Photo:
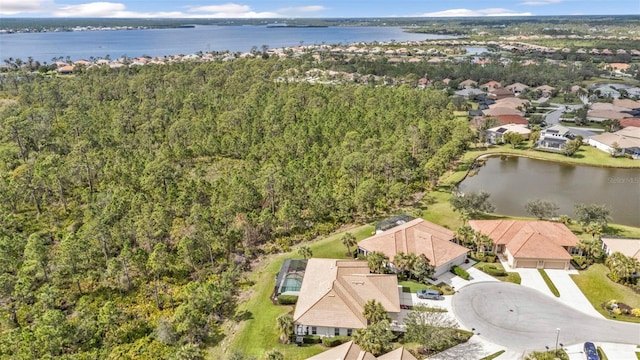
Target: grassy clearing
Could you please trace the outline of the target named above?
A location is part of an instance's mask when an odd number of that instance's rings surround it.
[[[631,289],[623,285],[615,283],[607,278],[608,269],[602,264],[594,264],[584,271],[580,271],[579,275],[570,275],[574,281],[590,302],[595,309],[607,318],[612,318],[606,310],[602,308],[602,304],[613,299],[626,304],[634,308],[640,308],[640,297]],[[617,316],[616,320],[640,323],[640,318],[636,318],[627,316]]]
[[[273,305],[270,298],[274,285],[273,281],[285,258],[299,258],[294,248],[291,252],[265,259],[263,264],[253,271],[250,279],[253,283],[252,290],[248,300],[240,305],[237,313],[239,318],[244,320],[239,325],[231,343],[227,347],[232,350],[241,351],[247,355],[259,357],[265,352],[274,348],[281,352],[286,359],[298,360],[305,359],[326,350],[322,345],[311,345],[299,347],[295,345],[283,345],[278,343],[278,332],[275,326],[275,319],[280,315],[293,310],[293,306],[281,306]],[[357,240],[369,236],[374,229],[372,225],[364,225],[348,229],[309,244],[314,257],[337,258],[347,258],[346,249],[340,240],[341,236],[348,231],[355,235]],[[214,358],[221,358],[223,349],[215,349],[211,351]]]
[[[538,271],[542,277],[546,284],[550,290],[556,297],[560,297],[560,294],[554,283],[552,281],[544,269],[538,269]]]
[[[421,212],[421,217],[426,220],[440,225],[451,230],[455,230],[462,225],[459,214],[454,212],[450,205],[449,200],[452,196],[451,192],[445,189],[442,189],[430,192],[422,202],[420,206]]]

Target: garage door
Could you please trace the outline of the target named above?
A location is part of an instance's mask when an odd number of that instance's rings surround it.
[[[517,260],[517,262],[516,267],[521,268],[536,268],[538,263],[538,261],[536,260]]]
[[[544,266],[544,268],[549,269],[565,269],[565,266],[566,262],[562,261],[545,261]]]

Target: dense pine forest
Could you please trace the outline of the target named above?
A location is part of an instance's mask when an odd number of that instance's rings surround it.
[[[465,120],[454,120],[447,95],[441,91],[367,85],[324,85],[282,81],[290,70],[302,65],[296,60],[257,59],[229,62],[187,63],[117,69],[96,68],[71,76],[34,76],[4,77],[1,84],[0,121],[0,359],[123,359],[197,358],[200,350],[221,340],[220,323],[233,317],[239,288],[252,261],[263,254],[283,250],[294,243],[310,239],[341,224],[391,211],[436,180],[474,137]]]

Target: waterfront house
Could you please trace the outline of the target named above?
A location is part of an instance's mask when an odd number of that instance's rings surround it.
[[[387,256],[390,260],[388,267],[394,270],[393,259],[398,253],[424,255],[429,259],[430,263],[434,268],[434,277],[437,277],[449,271],[452,266],[464,263],[469,249],[455,243],[454,233],[450,230],[422,219],[416,219],[392,228],[363,240],[358,243],[358,254],[365,256],[372,252],[380,252]]]
[[[628,126],[615,132],[609,133],[608,132],[592,136],[587,141],[588,144],[595,147],[600,150],[610,154],[625,155],[635,159],[640,159],[640,127]]]
[[[569,269],[572,255],[578,253],[576,246],[580,240],[563,224],[555,222],[543,221],[511,220],[470,220],[468,225],[476,231],[488,236],[493,241],[495,253],[506,258],[508,264],[513,268]]]
[[[492,144],[503,143],[505,140],[504,136],[508,133],[516,133],[521,135],[524,139],[528,139],[532,131],[526,125],[522,124],[505,124],[507,125],[502,125],[492,128],[485,130],[485,134],[487,137],[487,141]]]
[[[561,125],[553,125],[553,126],[543,129],[540,134],[540,137],[536,144],[537,148],[550,150],[561,151],[563,150],[566,143],[571,140],[575,139],[575,135],[568,128]]]

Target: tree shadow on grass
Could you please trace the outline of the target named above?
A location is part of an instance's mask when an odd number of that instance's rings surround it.
[[[238,312],[237,312],[234,317],[234,320],[238,322],[254,319],[252,312],[247,310],[243,310]]]

